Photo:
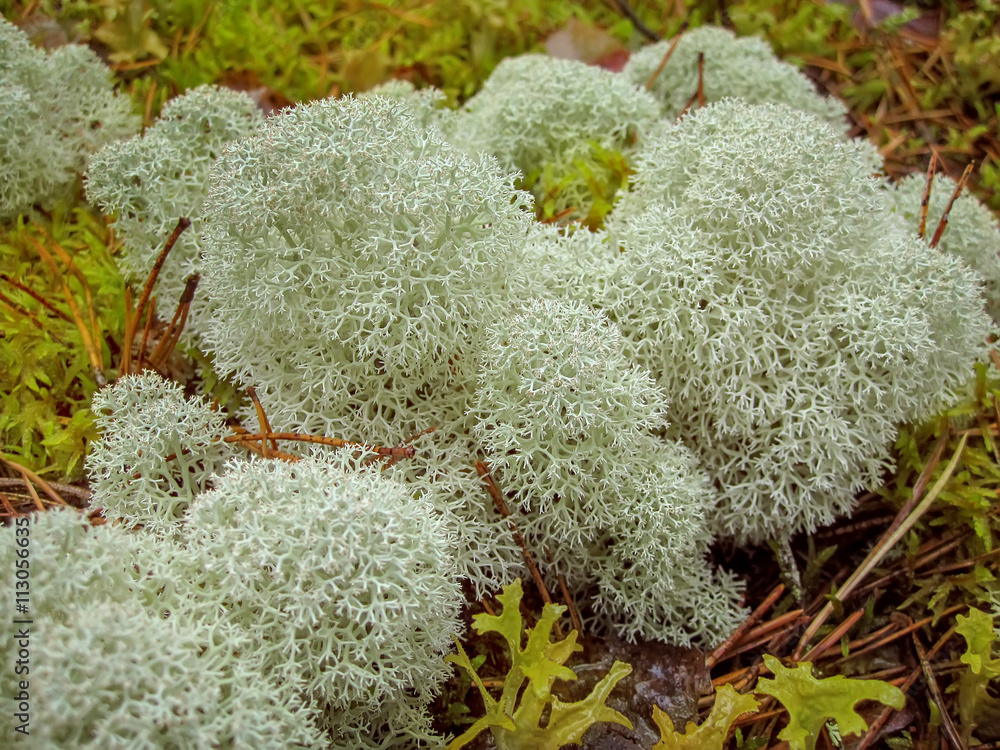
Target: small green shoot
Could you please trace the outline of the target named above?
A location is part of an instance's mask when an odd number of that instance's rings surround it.
[[[757,700],[752,696],[738,693],[732,685],[726,684],[719,689],[710,713],[704,723],[698,726],[689,721],[683,734],[675,730],[669,715],[654,705],[653,718],[661,733],[661,739],[652,750],[722,750],[732,724],[742,715],[756,711],[759,705]]]
[[[479,689],[487,713],[448,745],[449,750],[457,750],[465,746],[483,730],[489,728],[493,734],[498,750],[555,750],[571,743],[579,743],[586,729],[598,722],[613,722],[632,728],[631,722],[620,713],[606,706],[605,701],[616,683],[631,672],[630,665],[616,661],[608,673],[585,699],[574,703],[564,703],[550,693],[554,680],[576,680],[576,674],[564,664],[572,654],[583,649],[576,643],[577,631],[573,631],[563,641],[551,642],[551,630],[566,607],[547,603],[536,626],[527,630],[527,645],[522,649],[523,623],[519,608],[523,593],[520,580],[514,580],[498,597],[502,607],[501,615],[478,614],[474,617],[473,628],[480,635],[490,632],[497,632],[506,640],[511,657],[511,667],[504,681],[499,702],[490,695],[464,649],[458,643],[458,653],[445,659],[466,670]],[[544,728],[538,724],[547,708],[550,716]]]
[[[959,659],[970,668],[960,678],[958,704],[961,723],[969,734],[978,726],[994,725],[1000,715],[1000,700],[990,694],[988,687],[991,680],[1000,677],[1000,658],[993,658],[993,652],[997,639],[993,618],[987,613],[971,607],[968,616],[957,615],[956,632],[965,638],[968,647]]]
[[[863,718],[855,712],[854,705],[861,700],[874,700],[901,710],[905,702],[905,694],[899,689],[882,681],[851,679],[839,675],[823,679],[814,678],[811,663],[803,662],[794,669],[784,667],[775,656],[764,655],[765,664],[775,675],[775,679],[762,679],[757,682],[757,692],[773,696],[782,703],[789,713],[789,722],[778,738],[788,741],[791,750],[814,750],[820,732],[829,719],[836,721],[841,734],[859,734],[868,728]]]

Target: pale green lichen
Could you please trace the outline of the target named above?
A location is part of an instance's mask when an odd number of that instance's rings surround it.
[[[449,138],[466,151],[493,153],[505,169],[521,173],[524,186],[533,188],[538,202],[544,202],[547,193],[558,191],[551,212],[575,209],[574,215],[587,216],[596,197],[591,181],[604,182],[610,178],[609,169],[594,158],[595,151],[629,152],[636,138],[659,119],[657,103],[650,94],[632,85],[626,77],[580,62],[532,54],[507,59],[499,64],[481,90],[454,115],[441,123]]]
[[[783,105],[754,105],[730,99],[701,109],[647,139],[638,158],[636,184],[609,219],[612,242],[594,244],[593,270],[583,275],[587,297],[621,326],[633,357],[653,373],[670,398],[670,432],[691,446],[721,492],[722,500],[710,515],[713,530],[745,542],[814,528],[851,509],[857,490],[878,486],[899,423],[925,419],[957,397],[972,374],[972,362],[984,355],[989,324],[975,275],[953,256],[934,251],[900,228],[884,209],[875,150],[867,143],[848,142],[817,118]]]
[[[1000,323],[1000,229],[995,215],[972,195],[964,190],[956,199],[950,210],[947,224],[938,245],[942,251],[958,256],[981,276],[988,309],[995,322]],[[915,234],[918,230],[921,218],[921,203],[926,185],[926,177],[922,175],[910,175],[886,190],[885,196],[891,211],[903,221],[908,231]],[[928,243],[932,241],[943,213],[957,186],[953,179],[939,174],[933,183],[927,212],[925,238]]]
[[[433,87],[418,89],[408,81],[397,79],[392,79],[376,86],[359,95],[359,98],[368,98],[378,96],[399,101],[411,107],[418,123],[425,128],[438,124],[441,118],[450,116],[451,111],[444,108],[447,96],[440,90]]]
[[[17,520],[13,528],[0,529],[0,557],[13,592],[15,560],[29,560],[30,592],[25,598],[29,610],[14,615],[14,596],[6,598],[0,609],[7,621],[28,620],[30,673],[15,673],[20,644],[17,627],[5,628],[0,643],[5,669],[2,678],[3,711],[0,728],[11,733],[19,678],[30,683],[30,734],[22,740],[28,748],[175,748],[181,746],[283,748],[291,741],[317,748],[325,746],[313,708],[307,707],[296,693],[296,683],[280,683],[262,673],[253,653],[246,649],[250,639],[212,618],[191,618],[179,599],[171,601],[170,613],[146,605],[161,598],[171,576],[149,576],[151,561],[169,558],[170,545],[148,534],[134,533],[117,526],[90,527],[82,514],[67,508]],[[28,548],[26,559],[18,554]]]
[[[445,142],[436,130],[421,127],[408,104],[374,95],[361,99],[326,100],[295,108],[270,119],[259,133],[234,145],[217,162],[206,210],[204,290],[213,299],[215,314],[205,340],[218,368],[257,388],[273,424],[289,427],[323,419],[327,428],[352,427],[362,414],[373,431],[384,431],[432,381],[439,391],[470,380],[470,357],[483,325],[505,309],[518,287],[507,266],[524,241],[529,197],[517,191],[490,156],[466,156]]]
[[[0,219],[11,219],[28,210],[36,203],[48,205],[71,194],[91,155],[104,145],[132,134],[138,129],[139,119],[132,115],[129,98],[115,95],[108,69],[90,49],[77,45],[69,45],[48,53],[33,47],[23,33],[12,24],[0,17],[0,204]]]
[[[42,620],[33,634],[32,688],[34,701],[29,748],[156,748],[201,747],[240,748],[326,747],[326,742],[315,722],[315,712],[258,670],[251,654],[242,653],[208,623],[157,618],[136,605],[97,603],[71,610],[72,624]]]
[[[445,675],[442,656],[459,627],[458,606],[461,596],[454,565],[454,543],[446,525],[425,498],[413,496],[405,485],[382,476],[378,468],[356,469],[349,451],[292,463],[266,460],[236,463],[192,507],[185,538],[192,557],[184,577],[193,584],[192,595],[201,611],[224,612],[223,620],[252,634],[250,646],[267,674],[302,685],[306,695],[325,712],[324,724],[336,734],[356,732],[376,736],[387,721],[393,729],[389,736],[430,737],[426,716],[416,720]]]
[[[220,470],[234,451],[221,440],[225,432],[223,414],[212,411],[205,398],[187,400],[180,385],[151,372],[126,376],[94,395],[92,408],[98,414],[97,422],[103,436],[92,448],[86,462],[95,504],[103,508],[106,519],[131,528],[139,527],[163,535],[176,535],[188,507],[196,495],[206,489],[214,472]]]
[[[573,590],[592,603],[602,622],[627,638],[644,637],[674,642],[711,644],[723,639],[740,620],[739,588],[732,579],[715,574],[705,559],[709,534],[705,519],[717,499],[685,447],[659,436],[666,428],[667,398],[648,373],[628,361],[621,332],[601,314],[581,304],[542,298],[525,304],[492,326],[480,362],[480,381],[471,408],[475,434],[501,486],[519,506],[512,517],[532,549],[549,551],[539,563],[551,574],[562,573]]]
[[[210,169],[227,143],[253,133],[262,124],[262,114],[248,94],[213,86],[200,86],[167,102],[158,120],[142,136],[115,143],[101,150],[91,162],[86,183],[88,199],[107,213],[116,215],[115,227],[123,242],[123,251],[117,260],[128,281],[143,286],[164,244],[181,217],[192,220],[191,226],[179,237],[159,273],[155,289],[159,302],[160,316],[167,318],[181,298],[188,277],[201,272],[201,238],[203,206],[207,194]],[[197,332],[206,324],[209,306],[204,294],[195,295],[185,330]]]
[[[711,26],[704,26],[683,33],[668,61],[653,80],[650,90],[660,102],[664,116],[671,119],[680,115],[685,106],[692,102],[697,106],[695,96],[698,86],[698,56],[704,54],[703,93],[706,101],[713,102],[729,97],[741,97],[754,104],[781,103],[813,114],[825,120],[841,132],[846,126],[846,108],[839,100],[818,94],[813,83],[794,66],[777,58],[766,41],[756,37],[737,37],[727,29]],[[644,48],[631,56],[622,74],[637,86],[646,86],[659,66],[674,40],[665,40]]]

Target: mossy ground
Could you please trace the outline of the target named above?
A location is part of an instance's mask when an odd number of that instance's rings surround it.
[[[555,0],[437,0],[222,2],[139,0],[2,2],[0,10],[45,45],[86,42],[107,59],[147,125],[168,98],[201,83],[218,83],[248,90],[267,108],[360,90],[393,77],[442,88],[453,105],[472,95],[502,58],[542,48],[545,39],[574,18],[633,48],[645,42],[642,30],[671,37],[683,23],[723,22],[742,34],[761,33],[784,58],[802,65],[819,86],[841,97],[851,109],[853,133],[879,145],[892,177],[925,169],[932,150],[938,154],[943,171],[956,178],[974,161],[971,188],[996,211],[1000,203],[1000,5],[986,0],[948,0],[899,6],[903,14],[878,18],[888,4],[779,0],[630,2],[638,24],[615,2]],[[961,738],[970,707],[956,704],[962,642],[950,628],[969,605],[988,608],[997,598],[1000,467],[1000,364],[999,360],[970,374],[976,396],[929,424],[905,428],[899,437],[897,469],[878,494],[863,499],[856,518],[791,543],[804,580],[802,597],[780,596],[750,621],[738,639],[710,659],[714,680],[748,687],[762,670],[761,653],[808,658],[826,672],[874,676],[906,687],[910,707],[888,719],[865,747],[936,748]],[[105,220],[80,202],[3,229],[0,244],[0,480],[0,496],[7,516],[53,503],[44,493],[35,499],[21,483],[23,468],[53,482],[74,483],[65,499],[85,497],[82,464],[88,441],[97,437],[88,404],[102,378],[113,378],[125,341],[125,286],[112,261],[118,246]],[[897,514],[911,516],[915,487],[938,498],[856,589],[850,600],[827,611],[808,648],[796,643],[805,628],[818,623],[827,595],[841,588]],[[770,550],[719,550],[719,558],[750,578],[748,605],[757,606],[781,578]],[[766,711],[746,719],[731,748],[773,747],[783,719]],[[469,684],[458,676],[438,705],[440,729],[462,727]],[[681,656],[641,645],[618,657],[653,668],[680,670]],[[482,676],[504,674],[492,647],[474,641],[466,651],[487,657]],[[581,166],[589,174],[610,172],[613,185],[594,182],[595,195],[610,197],[624,170]],[[619,646],[585,637],[588,661],[597,662]],[[191,383],[228,401],[238,396],[230,386],[214,381]],[[976,709],[984,722],[995,720],[1000,704],[988,695]],[[980,741],[1000,740],[999,720],[993,735],[980,726]],[[699,702],[692,682],[682,697]]]

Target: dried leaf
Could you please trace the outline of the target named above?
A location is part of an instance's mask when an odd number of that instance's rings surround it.
[[[585,23],[572,17],[563,28],[549,36],[545,41],[546,50],[550,56],[562,59],[575,60],[605,68],[616,72],[621,71],[629,57],[628,51],[621,43],[602,28]]]

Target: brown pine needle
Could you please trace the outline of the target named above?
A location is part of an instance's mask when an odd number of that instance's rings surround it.
[[[383,465],[383,471],[394,465],[400,460],[404,458],[413,458],[416,450],[412,447],[411,443],[421,436],[431,433],[437,430],[437,426],[431,426],[412,435],[399,445],[388,448],[379,448],[375,451],[377,455],[365,459],[364,463],[368,463],[379,458],[389,458]]]
[[[131,344],[134,334],[133,313],[132,305],[133,301],[131,288],[126,284],[125,291],[125,331],[122,349],[122,353],[118,373],[119,377],[130,372],[131,364]]]
[[[777,601],[785,590],[785,586],[779,583],[777,587],[769,593],[765,599],[740,625],[725,641],[706,657],[706,665],[709,670],[723,658],[726,653],[747,634],[747,633]]]
[[[16,314],[26,318],[32,322],[39,330],[44,330],[44,326],[36,314],[28,310],[15,302],[0,292],[0,302]]]
[[[948,573],[972,567],[984,561],[1000,555],[1000,549],[995,549],[991,551],[966,560],[959,561],[927,571],[923,575],[928,577],[944,573]]]
[[[128,297],[126,304],[126,332],[121,365],[119,369],[119,376],[129,373],[131,369],[131,340],[134,335],[150,297],[155,283],[167,257],[183,231],[189,227],[191,223],[190,219],[181,216],[157,258],[151,270],[134,313],[128,315]]]
[[[154,294],[150,299],[149,308],[149,313],[147,315],[142,337],[136,360],[136,370],[142,371],[145,357],[145,353],[152,322],[155,316],[157,298]]]
[[[867,750],[879,737],[882,729],[896,710],[891,707],[887,706],[871,724],[856,750]],[[907,678],[897,685],[904,693],[908,691],[922,674],[922,668],[918,667],[911,672]],[[954,626],[941,638],[927,654],[928,660],[938,653],[952,636],[955,631]],[[940,615],[944,617],[947,613],[966,607],[954,607]],[[880,675],[871,675],[875,679],[879,679]],[[907,628],[904,632],[909,632],[911,628]]]
[[[937,706],[942,728],[949,743],[954,750],[965,750],[965,745],[954,725],[948,711],[926,652],[917,633],[913,632],[911,637],[918,656],[928,689],[934,702]]]
[[[62,319],[67,322],[72,322],[71,318],[64,312],[60,310],[38,293],[18,280],[12,278],[4,273],[0,273],[0,280],[4,281],[30,296],[51,312]]]
[[[185,327],[191,304],[200,279],[200,274],[193,274],[186,279],[186,284],[171,322],[149,358],[151,364],[158,369],[164,364],[174,350]]]
[[[562,210],[552,216],[542,219],[540,223],[547,224],[553,224],[557,222],[579,210],[577,207],[572,206]]]
[[[261,448],[262,454],[265,458],[269,457],[269,449],[267,443],[270,436],[271,446],[276,453],[279,449],[278,448],[277,438],[271,436],[272,430],[265,412],[258,398],[254,388],[251,386],[247,388],[247,392],[253,403],[257,414],[261,431]]]
[[[689,26],[689,21],[684,21],[678,32],[675,36],[659,64],[645,84],[645,89],[650,90],[654,84],[656,79],[664,69],[667,63],[674,53],[683,35],[687,30]]]
[[[191,223],[190,219],[181,216],[157,258],[151,271],[137,306],[136,314],[137,320],[142,314],[152,292],[153,287],[158,277],[159,273],[169,254],[183,231],[189,227]]]
[[[872,644],[878,644],[879,648],[882,644],[882,639],[888,637],[889,641],[900,636],[898,632],[898,623],[894,622],[890,622],[889,624],[867,635],[854,640],[849,643],[847,648],[848,654],[839,658],[838,662],[852,658],[863,649]]]
[[[31,482],[26,482],[27,487],[30,494],[39,512],[45,512],[45,508],[37,492]]]
[[[810,618],[803,616],[803,610],[797,609],[775,618],[755,628],[745,635],[743,639],[730,650],[726,657],[734,657],[738,655],[755,649],[774,640],[774,632],[779,630],[779,637],[787,637],[780,631],[791,632],[796,628],[808,622]]]
[[[414,450],[405,443],[399,446],[389,447],[382,447],[336,438],[317,436],[293,432],[264,432],[252,433],[241,428],[236,434],[223,437],[223,441],[229,443],[235,443],[258,442],[264,437],[275,440],[305,442],[340,448],[353,448],[374,453],[379,457],[391,458],[400,454],[404,457],[412,457],[410,452]],[[407,442],[437,429],[433,426],[410,438]]]
[[[836,628],[818,644],[803,656],[803,661],[811,661],[821,656],[830,648],[840,641],[843,636],[861,619],[864,614],[864,609],[859,609],[852,613],[841,625]]]
[[[488,465],[482,461],[475,461],[475,467],[495,505],[498,511],[507,521],[516,542],[521,548],[527,566],[534,582],[544,602],[551,604],[552,600],[532,554],[525,541],[514,523],[509,519],[510,511],[497,484],[490,472]],[[558,621],[555,625],[556,636],[561,639],[563,637]]]
[[[911,574],[952,551],[964,542],[962,535],[954,535],[952,539],[934,540],[943,542],[939,547],[933,548],[927,553],[916,559],[910,565],[903,559],[897,560],[895,564],[897,569],[857,589],[857,595],[862,595],[884,586],[891,580],[907,574]]]
[[[31,17],[36,11],[41,0],[31,0],[25,7],[21,14],[20,19],[22,22]]]
[[[629,4],[626,0],[614,0],[612,3],[618,11],[629,20],[636,31],[647,39],[653,42],[661,41],[661,37],[655,32],[648,28],[642,20],[631,8]]]
[[[744,648],[745,644],[752,640],[759,641],[765,639],[775,631],[780,630],[793,623],[803,615],[804,610],[800,609],[795,609],[774,618],[760,625],[749,632],[744,639],[744,643],[739,644],[740,649]]]
[[[703,107],[706,101],[703,86],[704,60],[704,53],[699,53],[698,62],[698,83],[696,91],[688,100],[677,118],[678,122],[684,117],[696,101],[699,103],[699,107]]]
[[[251,433],[239,426],[233,426],[232,429],[235,434],[223,438],[224,442],[238,443],[242,447],[263,456],[263,452],[260,445],[263,437],[263,433]],[[297,462],[301,460],[301,457],[278,451],[271,449],[267,457],[292,462]],[[177,456],[172,454],[164,460],[171,460]],[[269,439],[274,434],[268,434]]]
[[[399,445],[388,447],[366,444],[342,439],[291,432],[278,432],[268,429],[253,434],[239,425],[232,428],[234,434],[223,437],[222,441],[228,443],[236,443],[255,452],[265,455],[259,443],[263,440],[271,440],[276,447],[278,440],[304,442],[340,448],[352,448],[372,454],[364,459],[364,463],[381,459],[387,459],[383,465],[383,470],[392,466],[400,460],[413,458],[416,452],[411,443],[418,438],[437,430],[437,426],[433,426],[416,433]],[[279,451],[274,447],[268,450],[268,457],[297,461],[301,458]],[[164,460],[172,460],[175,456],[171,455]]]
[[[76,498],[80,503],[85,505],[90,503],[92,496],[88,490],[71,485],[64,484],[53,482],[48,482],[49,486],[61,496],[70,496]],[[5,491],[22,492],[26,491],[27,480],[23,477],[19,478],[0,478],[0,491]]]
[[[154,120],[152,113],[155,96],[158,86],[158,82],[154,77],[153,79],[145,99],[142,123],[144,129],[150,126]]]
[[[706,99],[704,91],[704,53],[700,51],[698,58],[698,84],[696,93],[698,99],[699,107],[704,107],[706,103]]]
[[[753,714],[741,717],[732,723],[732,728],[737,728],[757,723],[768,719],[773,720],[785,714],[787,710],[783,707],[782,707],[765,712],[761,712],[760,708]],[[772,750],[788,750],[788,744],[784,742],[779,744],[771,746]],[[765,732],[759,736],[765,737],[770,736],[773,729]],[[762,706],[766,700],[769,705],[771,703],[770,696],[760,701]]]
[[[900,511],[893,523],[862,563],[847,580],[836,594],[836,599],[842,603],[890,550],[918,520],[938,496],[953,473],[964,449],[968,436],[963,434],[949,463],[940,477],[928,494],[917,502],[933,471],[938,464],[950,432],[945,431],[936,445],[934,453],[918,479],[913,491],[913,495]],[[802,653],[812,638],[834,610],[834,603],[829,600],[804,633],[793,655],[793,659],[799,662]]]
[[[752,667],[745,667],[712,679],[713,688],[717,688],[726,684],[734,684],[743,678],[751,672]],[[714,695],[702,700],[707,700],[706,705],[710,705],[714,700]]]
[[[36,225],[45,237],[56,254],[79,283],[83,292],[88,312],[91,334],[93,341],[97,342],[101,340],[101,329],[99,325],[96,310],[93,302],[89,284],[86,278],[73,259],[66,251],[59,242],[54,239],[42,225]]]
[[[100,386],[104,384],[102,351],[99,344],[95,345],[91,330],[84,320],[71,290],[64,275],[56,263],[52,255],[42,242],[32,235],[30,240],[61,286],[65,298],[71,314],[79,332],[96,380]],[[90,301],[89,287],[84,283],[84,288],[88,304]],[[91,316],[93,321],[93,308],[91,304]]]
[[[958,198],[966,184],[974,168],[974,162],[967,165],[952,194],[946,206],[930,243],[930,247],[935,248],[937,247],[947,226],[950,212],[955,201]]]
[[[24,466],[0,454],[0,460],[5,463],[24,477],[25,485],[35,501],[36,505],[40,511],[44,511],[44,507],[34,488],[33,483],[38,485],[55,503],[65,506],[69,504],[43,479],[36,473]]]
[[[563,599],[568,609],[573,627],[578,633],[582,637],[584,633],[581,619],[578,612],[573,599],[568,590],[565,579],[562,573],[556,572],[557,579]],[[545,551],[549,561],[550,566],[555,569],[554,561],[550,551],[546,546]]]
[[[481,479],[502,517],[507,518],[511,515],[504,498],[490,472],[488,465],[482,461],[475,461],[475,467]]]
[[[927,173],[925,187],[920,206],[920,220],[918,230],[918,238],[923,239],[926,233],[926,223],[933,180],[934,180],[938,157],[936,151],[932,151],[931,157]]]
[[[182,52],[182,56],[187,57],[195,47],[199,39],[202,30],[210,17],[213,10],[214,3],[205,3],[205,11],[202,17],[186,37],[185,44]]]

